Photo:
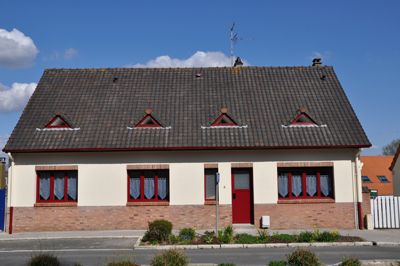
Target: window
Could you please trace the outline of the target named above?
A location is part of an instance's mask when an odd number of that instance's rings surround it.
[[[333,172],[331,167],[325,167],[321,168],[278,168],[278,193],[280,199],[317,198],[333,198]]]
[[[77,171],[37,171],[37,202],[77,202]]]
[[[218,171],[217,169],[205,169],[205,200],[208,201],[212,201],[216,200],[216,175]]]
[[[389,181],[386,176],[377,176],[380,181],[380,182],[385,183],[389,183]]]
[[[65,119],[59,115],[57,115],[44,127],[47,128],[71,128],[71,126],[67,123]]]
[[[135,126],[136,127],[144,127],[142,128],[150,127],[154,128],[155,127],[162,127],[162,125],[150,114],[148,114],[138,122]]]
[[[309,115],[304,107],[303,107],[299,109],[298,112],[297,116],[291,121],[290,126],[314,126],[319,124]]]
[[[230,117],[226,114],[222,114],[210,125],[213,126],[237,126],[237,123]]]
[[[169,174],[168,170],[153,171],[153,170],[133,170],[128,172],[128,201],[169,201]]]
[[[369,183],[371,183],[371,181],[368,176],[362,176],[362,182]]]

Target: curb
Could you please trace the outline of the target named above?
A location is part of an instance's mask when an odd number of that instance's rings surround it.
[[[373,244],[377,246],[400,246],[400,242],[381,242],[379,241],[375,242],[374,240]]]
[[[234,248],[232,249],[241,248],[277,248],[288,247],[292,248],[297,247],[319,247],[356,246],[369,246],[378,245],[373,242],[367,241],[365,242],[325,242],[303,243],[278,243],[256,244],[232,244],[208,245],[204,244],[198,245],[166,245],[144,246],[140,246],[135,244],[134,249],[143,250],[158,250],[181,249],[185,249],[183,250],[192,249],[219,249]],[[384,242],[377,242],[381,245],[400,245],[400,243]],[[141,243],[138,240],[137,243]]]

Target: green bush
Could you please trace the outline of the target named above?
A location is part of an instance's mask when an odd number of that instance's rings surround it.
[[[338,265],[343,266],[361,266],[361,261],[360,263],[359,259],[355,258],[344,258],[340,264]]]
[[[250,234],[243,233],[241,234],[237,234],[235,237],[236,243],[243,244],[252,244],[259,243],[259,240],[257,236],[250,235]]]
[[[148,227],[148,229],[145,234],[142,241],[154,243],[159,243],[168,241],[171,235],[172,229],[172,223],[166,220],[156,220],[152,222],[149,222]]]
[[[288,243],[295,242],[297,241],[297,237],[296,235],[284,234],[274,233],[270,238],[270,242],[277,243]]]
[[[188,259],[183,254],[183,253],[177,250],[168,250],[156,256],[152,259],[150,266],[184,266],[188,265]]]
[[[129,261],[121,261],[117,262],[111,262],[106,265],[108,266],[140,266],[137,264],[133,263]]]
[[[169,243],[172,244],[177,244],[179,243],[181,239],[180,240],[179,236],[176,236],[172,234],[169,236]]]
[[[268,242],[269,240],[269,234],[267,230],[263,229],[259,230],[258,231],[258,236],[259,242],[264,243]]]
[[[314,236],[316,235],[312,232],[304,231],[306,232],[302,232],[298,235],[297,240],[299,242],[307,242],[305,243],[313,242],[314,240]]]
[[[30,266],[59,266],[61,265],[57,257],[53,255],[49,254],[39,254],[34,256],[28,261],[27,265]]]
[[[322,242],[333,242],[338,240],[340,236],[340,235],[334,232],[330,232],[326,231],[318,235],[317,241]]]
[[[293,266],[320,266],[321,264],[317,256],[312,252],[306,249],[298,249],[293,252],[287,256],[288,265]]]
[[[215,234],[214,231],[205,231],[203,235],[202,236],[202,241],[207,244],[212,244],[214,241]]]
[[[227,243],[231,243],[233,240],[234,234],[232,225],[228,225],[230,226],[225,227],[221,236],[220,231],[218,233],[218,237],[221,242],[226,244]]]
[[[222,263],[218,264],[218,266],[236,266],[236,264],[230,263]]]
[[[273,261],[269,262],[268,266],[287,266],[287,262],[283,260],[278,260],[280,261]]]
[[[195,239],[196,235],[195,229],[191,228],[184,228],[180,230],[179,234],[179,238],[184,241],[193,241]]]

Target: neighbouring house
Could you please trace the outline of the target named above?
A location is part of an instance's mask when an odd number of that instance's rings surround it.
[[[381,196],[393,195],[393,178],[392,173],[389,168],[393,160],[393,156],[361,156],[361,162],[363,163],[362,170],[362,184],[367,187],[370,191],[372,197]]]
[[[400,196],[400,158],[399,160],[400,152],[400,146],[399,146],[396,153],[390,166],[390,170],[392,171],[393,175],[393,191],[394,196]]]
[[[362,221],[362,192],[360,150],[371,145],[332,67],[319,65],[317,60],[312,67],[247,67],[147,69],[139,68],[92,69],[47,69],[22,114],[4,149],[10,156],[9,187],[10,225],[14,231],[145,229],[149,221],[161,218],[171,220],[175,228],[194,227],[198,229],[214,228],[216,195],[219,195],[219,225],[238,224],[253,224],[258,227],[262,216],[270,216],[270,229],[305,228],[357,228]],[[216,189],[216,174],[219,173],[219,183]]]

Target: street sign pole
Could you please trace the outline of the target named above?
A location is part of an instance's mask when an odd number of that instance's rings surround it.
[[[217,237],[218,234],[218,228],[219,212],[219,185],[220,179],[220,175],[217,171],[216,176],[216,229],[215,233]]]

